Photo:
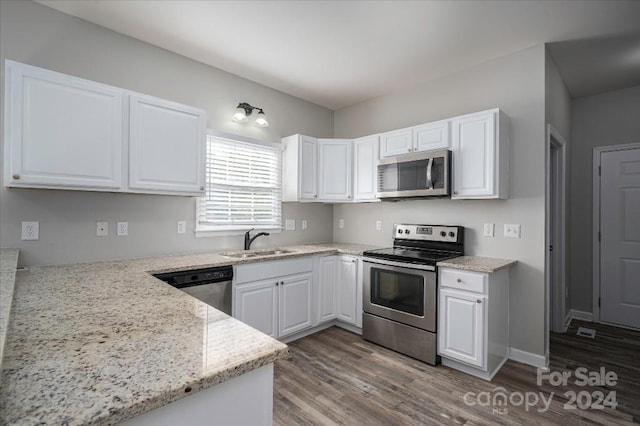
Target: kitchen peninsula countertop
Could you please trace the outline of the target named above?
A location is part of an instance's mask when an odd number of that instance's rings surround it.
[[[2,357],[8,327],[9,318],[13,297],[15,277],[19,253],[17,249],[3,249],[0,249],[0,361]]]
[[[35,266],[15,274],[15,289],[0,378],[0,419],[7,424],[116,424],[288,356],[287,346],[153,277],[148,273],[227,265],[331,253],[359,254],[374,247],[349,244],[319,244],[278,247],[292,252],[248,259],[232,259],[217,253],[209,253],[53,266]],[[16,267],[3,259],[3,277]],[[17,259],[17,251],[2,254]]]
[[[480,272],[493,273],[503,268],[507,267],[516,263],[517,261],[509,259],[505,259],[474,256],[463,256],[452,259],[438,262],[437,267],[444,267]]]

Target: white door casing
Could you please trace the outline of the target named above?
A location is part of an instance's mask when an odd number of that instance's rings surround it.
[[[556,332],[566,332],[567,297],[565,277],[565,253],[566,249],[565,236],[566,210],[565,202],[566,184],[565,174],[566,168],[566,141],[553,126],[547,124],[545,213],[546,219],[546,254],[545,258],[546,268],[545,278],[546,282],[545,318],[547,323],[545,330],[546,354],[548,350],[549,330]]]
[[[600,227],[599,262],[599,321],[640,329],[640,146],[633,149],[624,149],[601,151],[599,155],[600,176],[599,183],[599,223]]]

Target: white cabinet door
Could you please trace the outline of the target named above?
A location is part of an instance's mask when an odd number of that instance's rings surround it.
[[[301,135],[299,142],[300,155],[299,158],[299,199],[314,200],[318,198],[318,182],[317,178],[318,172],[318,147],[316,139],[308,136]]]
[[[6,99],[5,124],[5,186],[106,190],[116,190],[121,188],[122,174],[122,136],[123,106],[122,91],[113,87],[19,63],[6,61],[5,95]]]
[[[136,192],[204,195],[206,126],[205,114],[202,110],[159,99],[131,93],[130,100],[129,180],[129,188]]]
[[[316,294],[317,323],[320,323],[332,320],[336,318],[337,288],[339,284],[339,256],[335,255],[323,256],[318,259],[318,279],[315,285],[317,289]]]
[[[450,149],[450,141],[449,130],[450,122],[447,120],[417,126],[412,128],[415,151],[424,151],[440,149]]]
[[[342,139],[318,139],[319,175],[319,191],[318,198],[322,201],[349,201],[352,197],[352,140]]]
[[[353,144],[354,154],[354,168],[353,172],[354,178],[354,195],[353,197],[355,201],[376,200],[377,182],[377,162],[379,158],[379,138],[377,135],[356,139]]]
[[[413,137],[411,128],[407,128],[383,133],[380,136],[380,157],[383,158],[391,156],[407,154],[413,151]]]
[[[357,273],[357,258],[350,256],[340,256],[339,269],[338,300],[338,319],[353,325],[357,325]]]
[[[234,317],[243,322],[272,337],[277,338],[278,326],[278,303],[277,290],[280,286],[276,286],[277,281],[276,278],[262,281],[249,283],[236,286],[234,294]]]
[[[496,198],[496,182],[495,177],[497,164],[496,159],[496,111],[488,111],[488,112],[473,114],[452,119],[453,135],[452,145],[454,178],[453,183],[453,198]]]
[[[311,307],[312,279],[312,273],[306,273],[284,278],[279,283],[279,336],[280,338],[312,326]]]
[[[438,335],[438,353],[449,358],[482,368],[485,368],[485,349],[484,344],[485,314],[486,297],[463,292],[440,289],[439,308],[439,321],[440,327]]]

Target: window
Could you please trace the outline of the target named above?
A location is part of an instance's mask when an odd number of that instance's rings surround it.
[[[262,229],[281,229],[281,154],[278,146],[229,135],[208,134],[207,138],[206,151],[206,195],[198,200],[196,231],[245,231],[251,228]]]

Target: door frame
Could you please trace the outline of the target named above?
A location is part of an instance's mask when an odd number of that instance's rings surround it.
[[[550,330],[556,332],[565,332],[567,312],[565,312],[566,296],[566,181],[567,146],[566,140],[562,136],[552,125],[547,124],[547,141],[545,151],[545,215],[546,219],[545,232],[545,277],[547,298],[546,302],[547,308],[547,324],[546,331],[548,344],[548,335]],[[551,226],[555,221],[557,242],[552,252],[548,247],[553,244]],[[551,154],[552,148],[557,150],[559,164],[557,168],[553,168]],[[555,189],[552,193],[550,176],[554,171],[558,172],[555,181]],[[552,263],[556,265],[555,274],[558,279],[552,279],[550,267]],[[555,211],[551,210],[551,197],[554,193],[558,202],[554,203]]]
[[[600,316],[600,308],[599,303],[601,282],[600,281],[600,243],[599,239],[600,225],[600,176],[601,154],[607,152],[635,149],[640,149],[640,142],[620,145],[602,146],[593,148],[593,169],[592,173],[593,177],[592,184],[593,193],[592,202],[593,213],[592,226],[592,239],[593,255],[592,259],[593,267],[592,285],[593,289],[592,294],[592,322],[601,323]]]

